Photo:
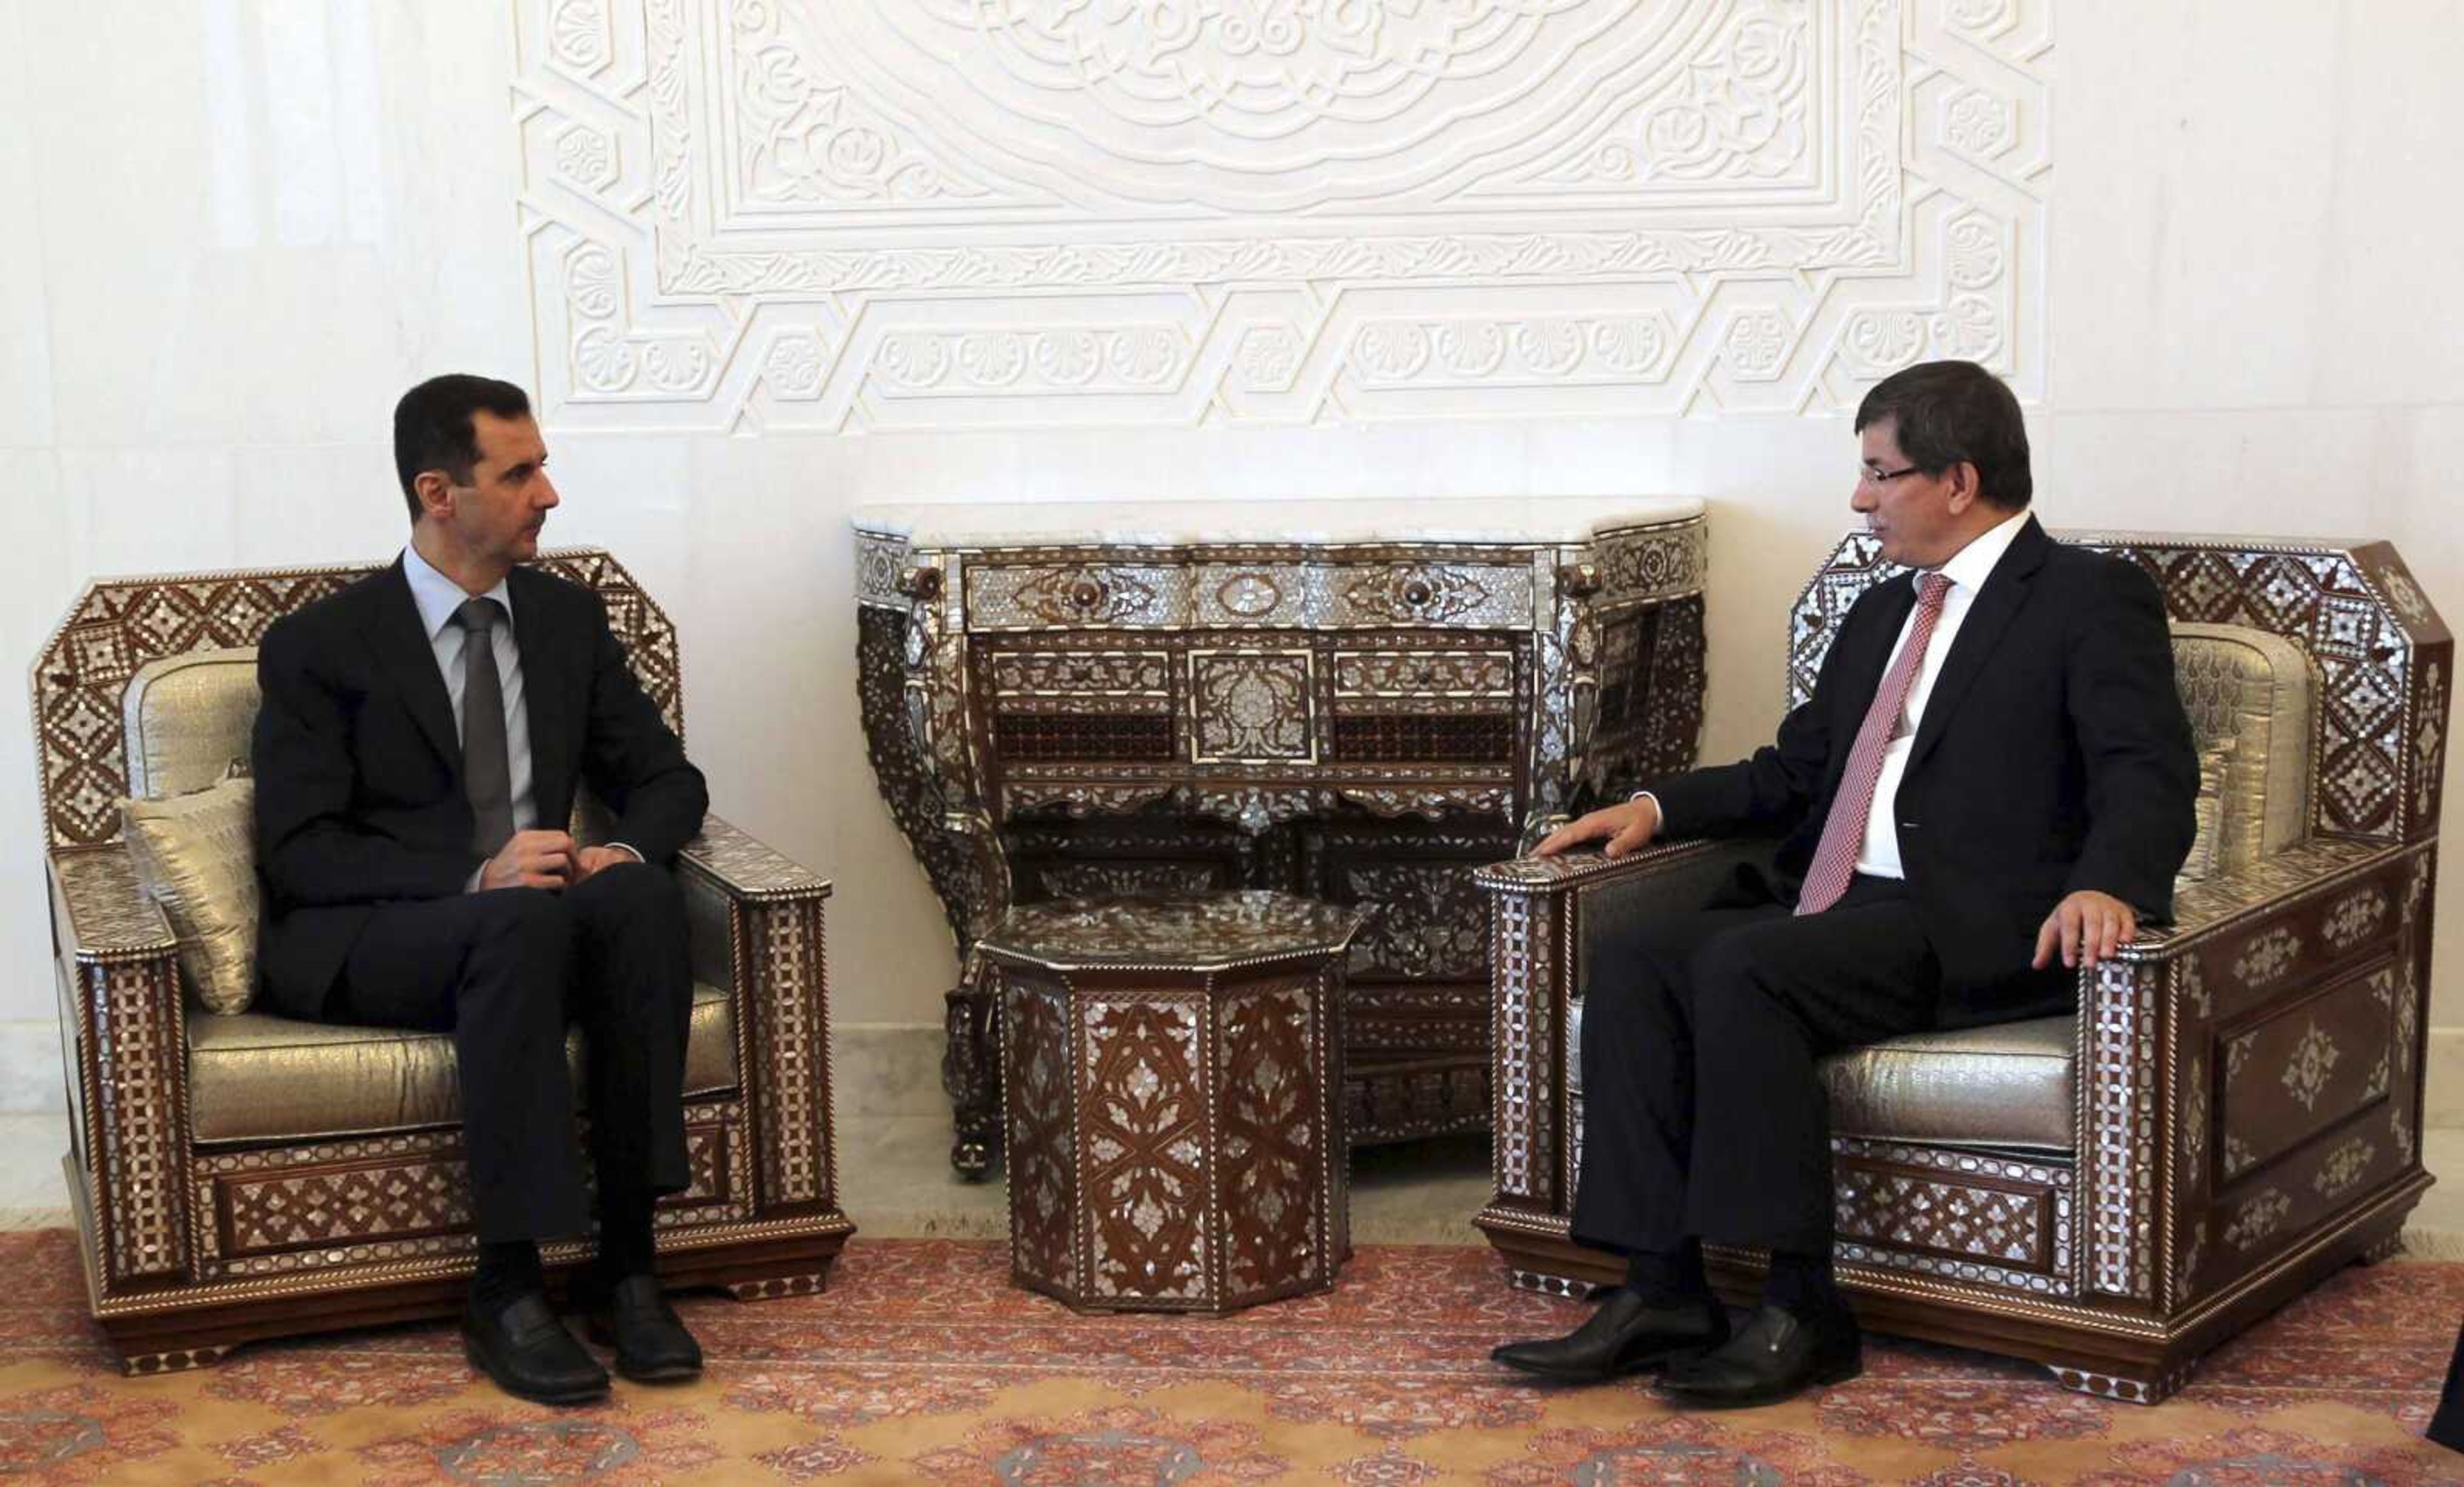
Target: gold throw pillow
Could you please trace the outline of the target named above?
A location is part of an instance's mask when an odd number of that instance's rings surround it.
[[[235,1015],[247,1011],[253,993],[260,894],[253,868],[253,780],[235,776],[201,791],[159,800],[132,798],[123,802],[125,837],[140,882],[165,912],[177,935],[182,965],[197,997],[213,1014]]]

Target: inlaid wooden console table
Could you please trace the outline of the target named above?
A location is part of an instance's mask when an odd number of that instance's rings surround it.
[[[1550,816],[1619,796],[1641,776],[1692,763],[1703,711],[1705,523],[1696,499],[1573,497],[1499,500],[869,506],[854,513],[862,712],[880,790],[939,896],[962,955],[1015,902],[1265,887],[1383,909],[1350,951],[1345,1101],[1355,1145],[1486,1127],[1489,1119],[1488,920],[1470,869],[1524,848]],[[944,1080],[957,1114],[953,1166],[981,1175],[1000,1138],[997,1015],[981,964],[970,955],[949,998]]]

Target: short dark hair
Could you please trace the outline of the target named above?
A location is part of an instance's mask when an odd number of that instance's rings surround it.
[[[1981,497],[1997,508],[2016,512],[2029,506],[2033,492],[2029,449],[2021,408],[2009,387],[1991,372],[1970,361],[1941,361],[1915,364],[1886,378],[1868,391],[1856,413],[1855,429],[1860,433],[1871,424],[1891,421],[1898,445],[1909,462],[1928,475],[1938,475],[1963,461],[1977,469]]]
[[[394,457],[400,483],[414,524],[423,513],[414,483],[419,472],[443,469],[456,483],[467,482],[480,455],[473,424],[473,413],[483,410],[503,420],[529,417],[532,406],[524,390],[509,383],[469,374],[446,374],[419,383],[402,397],[394,412]]]

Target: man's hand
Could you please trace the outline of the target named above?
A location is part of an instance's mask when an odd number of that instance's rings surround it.
[[[1541,856],[1552,856],[1587,842],[1607,838],[1605,855],[1611,859],[1620,858],[1643,847],[1652,840],[1661,820],[1656,801],[1648,798],[1639,798],[1623,803],[1593,811],[1557,829],[1540,842],[1534,851]]]
[[[576,857],[575,884],[585,881],[605,868],[639,863],[643,860],[627,847],[615,845],[582,847]]]
[[[576,844],[565,832],[534,829],[516,833],[494,858],[483,865],[477,886],[479,891],[518,886],[561,889],[573,880],[576,864]]]
[[[2065,968],[2094,967],[2135,939],[2137,924],[2134,910],[2124,901],[2096,890],[2079,890],[2061,900],[2041,925],[2032,965],[2035,970],[2047,967],[2057,945]]]

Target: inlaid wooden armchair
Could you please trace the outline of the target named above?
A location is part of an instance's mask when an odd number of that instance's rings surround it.
[[[2345,1263],[2392,1254],[2405,1217],[2432,1180],[2421,1165],[2422,1098],[2441,764],[2453,664],[2452,638],[2388,544],[2082,533],[2065,539],[2131,557],[2159,581],[2174,623],[2177,671],[2203,758],[2199,839],[2177,895],[2176,917],[2080,980],[2076,1016],[1898,1039],[1829,1059],[1838,1273],[1862,1317],[1878,1329],[2033,1358],[2075,1389],[2150,1403],[2177,1389],[2200,1355]],[[1495,1011],[1494,1199],[1477,1218],[1519,1283],[1551,1289],[1617,1279],[1621,1262],[1566,1237],[1581,1153],[1580,1023],[1585,966],[1639,918],[1699,903],[1709,880],[1757,844],[1674,842],[1611,864],[1595,854],[1502,864],[1480,875],[1492,896]],[[1792,616],[1788,702],[1806,697],[1837,623],[1858,595],[1894,572],[1863,534],[1848,536],[1803,592]],[[1735,1293],[1754,1285],[1761,1256],[1715,1250],[1714,1279]]]
[[[209,1014],[187,994],[172,925],[141,886],[122,830],[121,797],[167,798],[211,786],[247,754],[256,695],[253,647],[270,622],[363,576],[367,568],[322,568],[110,580],[87,587],[32,673],[56,972],[69,1055],[73,1146],[64,1160],[93,1313],[131,1373],[196,1366],[253,1338],[451,1313],[474,1262],[451,1037],[296,1022],[260,1012]],[[656,1214],[660,1270],[671,1286],[720,1286],[742,1298],[819,1289],[852,1228],[837,1205],[830,1115],[823,913],[828,884],[713,817],[675,868],[688,901],[695,987],[687,1057],[687,1133],[693,1181]],[[542,565],[597,591],[644,687],[681,731],[680,681],[674,626],[609,555],[578,549],[544,556]],[[587,1240],[548,1247],[552,1270],[587,1257]]]

